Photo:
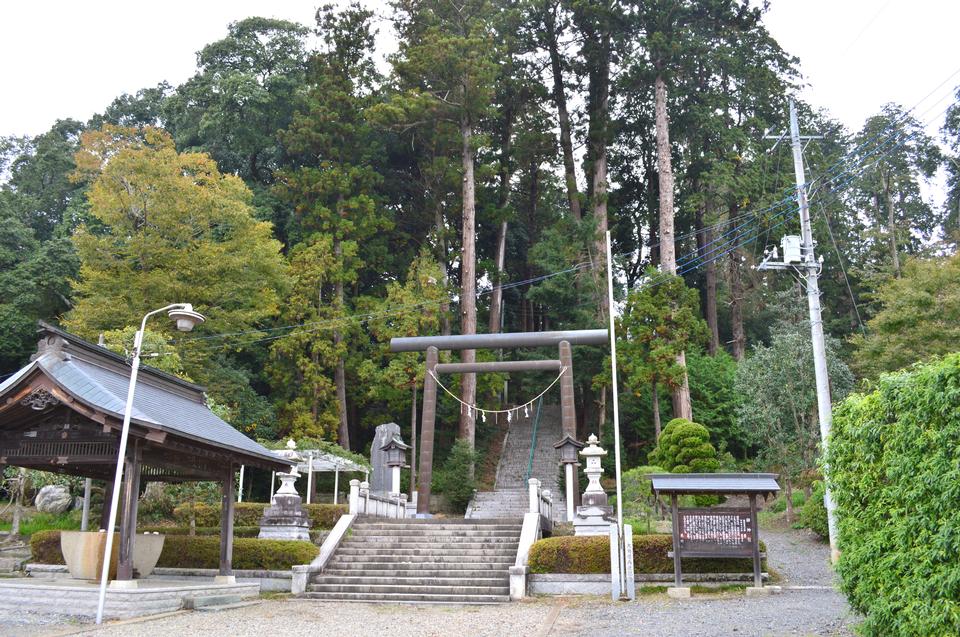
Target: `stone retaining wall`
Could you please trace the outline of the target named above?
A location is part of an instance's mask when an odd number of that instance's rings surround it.
[[[527,574],[527,595],[596,595],[609,596],[611,589],[611,576],[607,574]],[[752,573],[713,573],[711,574],[684,574],[683,581],[690,584],[735,584],[744,583],[752,586],[753,578]],[[638,586],[655,585],[673,586],[674,577],[672,573],[635,575],[635,581]],[[768,573],[763,573],[764,580],[768,580]]]

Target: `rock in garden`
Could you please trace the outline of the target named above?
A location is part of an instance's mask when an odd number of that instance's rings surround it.
[[[54,514],[60,514],[66,512],[72,505],[73,499],[69,491],[66,487],[57,485],[48,485],[41,488],[35,499],[35,505],[38,512]]]

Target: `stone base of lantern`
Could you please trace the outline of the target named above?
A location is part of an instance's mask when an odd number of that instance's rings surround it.
[[[610,524],[614,521],[612,517],[612,507],[606,506],[579,506],[577,509],[573,522],[575,536],[607,536],[610,532]]]
[[[288,540],[310,540],[309,530],[310,526],[310,520],[302,508],[300,496],[278,493],[274,497],[274,503],[264,510],[264,514],[260,521],[260,530],[258,538],[263,539]]]

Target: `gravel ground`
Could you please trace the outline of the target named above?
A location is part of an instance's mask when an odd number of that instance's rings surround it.
[[[597,598],[535,599],[519,603],[491,606],[433,606],[342,604],[292,599],[272,600],[241,609],[213,613],[185,612],[157,619],[94,629],[62,617],[0,612],[0,636],[39,637],[68,634],[126,637],[165,635],[221,635],[233,637],[262,637],[269,634],[299,635],[336,634],[351,637],[432,637],[436,636],[477,637],[517,634],[539,637],[563,635],[597,637],[627,635],[658,637],[726,637],[849,636],[858,619],[850,610],[842,594],[828,587],[834,577],[828,563],[828,546],[803,532],[786,529],[763,529],[762,536],[770,548],[770,566],[782,576],[784,586],[813,587],[760,598],[747,598],[741,593],[696,596],[689,600],[672,600],[663,595],[642,596],[634,603],[616,603]]]
[[[834,584],[835,576],[829,562],[829,547],[808,530],[798,530],[774,528],[762,528],[761,539],[766,543],[769,555],[768,566],[776,571],[782,578],[781,584],[785,586],[830,586]]]

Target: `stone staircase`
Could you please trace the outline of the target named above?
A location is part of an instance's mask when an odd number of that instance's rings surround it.
[[[312,576],[304,597],[326,601],[483,604],[509,601],[509,567],[515,563],[521,527],[520,521],[448,519],[419,519],[393,520],[369,518],[355,521],[348,537],[340,544],[323,573]]]
[[[477,492],[467,508],[465,518],[477,520],[484,519],[522,518],[529,506],[527,475],[533,426],[536,411],[533,405],[528,417],[515,418],[510,424],[498,465],[494,491]],[[560,470],[558,466],[559,456],[553,445],[562,438],[560,406],[544,404],[538,428],[530,477],[540,479],[543,489],[549,489],[553,496],[554,521],[561,522],[565,515],[565,505],[563,493],[557,482]]]

